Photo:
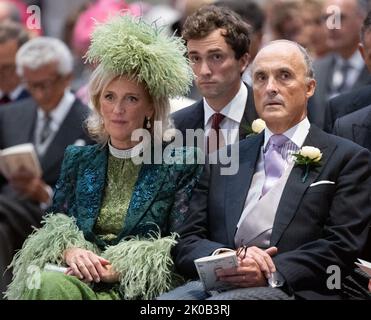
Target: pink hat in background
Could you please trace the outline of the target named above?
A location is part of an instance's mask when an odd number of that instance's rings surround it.
[[[90,37],[96,23],[97,22],[104,22],[111,16],[121,11],[126,11],[135,16],[140,16],[143,9],[141,5],[135,3],[131,4],[127,4],[124,0],[98,0],[90,5],[84,12],[82,12],[76,22],[73,33],[72,44],[75,51],[82,55],[86,52],[90,44]]]

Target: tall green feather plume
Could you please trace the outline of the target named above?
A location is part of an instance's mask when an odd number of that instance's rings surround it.
[[[185,56],[186,50],[183,40],[175,36],[168,36],[165,32],[165,28],[158,28],[154,25],[150,25],[140,19],[132,17],[128,15],[116,16],[103,24],[98,24],[93,33],[90,47],[87,53],[87,59],[89,62],[102,64],[108,70],[119,75],[136,75],[138,80],[146,83],[152,96],[157,97],[174,97],[186,94],[193,79],[193,74],[188,60]]]
[[[107,259],[111,262],[114,269],[121,274],[120,279],[120,291],[125,299],[152,299],[180,284],[182,278],[174,273],[174,267],[170,252],[171,248],[176,244],[176,233],[171,236],[161,238],[159,234],[155,234],[148,238],[144,239],[137,236],[121,242],[117,245],[109,247],[103,254],[103,257]]]
[[[63,265],[63,253],[66,248],[77,247],[89,250],[98,253],[98,249],[91,243],[85,240],[83,234],[78,228],[74,219],[64,214],[51,214],[45,216],[43,221],[44,227],[34,231],[25,241],[21,250],[16,253],[10,266],[13,267],[13,279],[6,292],[7,299],[21,299],[26,287],[27,283],[32,275],[31,270],[35,271],[38,267],[41,271],[46,263],[54,263],[59,265]]]

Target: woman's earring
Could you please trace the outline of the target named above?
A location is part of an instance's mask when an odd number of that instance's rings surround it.
[[[152,126],[150,120],[152,119],[150,117],[146,117],[146,127],[148,130],[151,129]]]

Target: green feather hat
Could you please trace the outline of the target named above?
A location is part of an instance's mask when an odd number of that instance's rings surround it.
[[[188,61],[185,55],[186,49],[183,40],[177,37],[167,35],[164,28],[159,28],[154,25],[149,25],[141,19],[135,18],[129,15],[115,16],[103,24],[98,24],[93,32],[91,44],[87,53],[87,61],[100,64],[108,71],[120,75],[134,75],[140,82],[144,82],[147,86],[151,95],[156,98],[165,97],[173,98],[187,93],[193,78],[193,74]]]

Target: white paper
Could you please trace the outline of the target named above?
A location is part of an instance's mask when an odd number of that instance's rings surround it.
[[[371,263],[367,261],[360,259],[358,259],[359,263],[357,262],[354,263],[357,265],[357,266],[371,277]]]
[[[194,260],[200,279],[206,291],[226,289],[230,286],[222,281],[218,281],[215,272],[216,269],[220,268],[225,269],[239,266],[238,263],[236,254],[233,250],[232,252],[226,252],[221,254],[210,256],[205,257]]]

